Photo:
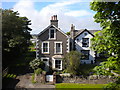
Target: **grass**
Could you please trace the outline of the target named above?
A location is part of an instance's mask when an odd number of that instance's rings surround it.
[[[103,89],[103,87],[107,85],[108,84],[79,84],[75,83],[77,84],[73,83],[61,83],[59,84],[55,84],[56,88],[59,88],[57,89],[62,88],[87,88],[85,89],[89,88],[87,89],[92,88],[89,90],[93,89],[94,90],[95,88],[98,89],[104,90]]]
[[[5,78],[16,78],[18,76],[14,74],[6,74],[2,77]]]

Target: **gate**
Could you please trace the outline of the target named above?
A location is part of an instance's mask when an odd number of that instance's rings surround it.
[[[53,75],[46,75],[46,81],[49,82],[53,82]]]

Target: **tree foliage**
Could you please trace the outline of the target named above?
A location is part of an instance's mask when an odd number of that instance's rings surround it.
[[[18,12],[13,12],[15,11],[8,9],[10,10],[4,9],[6,10],[2,9],[1,8],[2,12],[2,47],[3,57],[2,55],[3,59],[3,64],[6,64],[7,61],[8,63],[12,61],[11,60],[13,61],[14,59],[27,51],[30,44],[30,37],[31,39],[30,31],[33,29],[29,28],[29,25],[31,25],[30,21],[31,23],[30,19],[29,21],[27,17],[20,17]]]
[[[76,51],[72,51],[68,53],[67,53],[64,59],[64,66],[67,71],[68,72],[75,75],[75,74],[79,73],[77,72],[79,68],[80,62],[81,53],[80,53]]]
[[[100,23],[101,28],[102,26],[102,31],[100,31],[96,33],[95,32],[95,36],[96,37],[92,38],[92,48],[96,51],[100,53],[102,52],[106,52],[108,56],[107,61],[102,62],[100,66],[95,67],[95,69],[94,70],[98,73],[96,74],[101,74],[106,75],[104,74],[112,75],[116,75],[113,72],[113,71],[117,73],[118,74],[120,74],[120,1],[118,2],[95,2],[95,0],[94,1],[90,3],[91,9],[94,11],[96,11],[96,14],[94,16],[95,22]]]
[[[70,32],[66,32],[66,33],[69,37],[70,33]]]

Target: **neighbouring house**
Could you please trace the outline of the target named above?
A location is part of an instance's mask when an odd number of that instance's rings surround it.
[[[94,37],[94,32],[96,32],[99,30],[89,30],[85,29],[79,30],[75,30],[75,26],[71,25],[70,36],[69,36],[60,29],[58,25],[57,15],[53,15],[51,18],[50,23],[50,25],[40,32],[37,36],[37,41],[36,45],[37,49],[36,52],[36,58],[38,58],[42,60],[45,64],[45,70],[48,71],[51,69],[54,70],[63,70],[62,61],[62,60],[66,54],[67,53],[72,50],[76,50],[82,53],[82,56],[80,60],[82,64],[88,64],[95,63],[95,61],[96,53],[90,48],[91,44],[91,43],[90,39]]]
[[[66,54],[67,53],[70,51],[69,46],[70,46],[69,43],[70,39],[59,27],[58,29],[58,24],[57,15],[53,15],[55,16],[52,16],[50,21],[50,25],[37,35],[37,42],[36,47],[37,45],[36,58],[37,58],[41,59],[45,64],[45,70],[48,71],[50,70],[48,69],[56,70],[60,70],[64,69],[62,67],[62,60]]]
[[[86,30],[88,29],[75,30],[75,25],[74,27],[72,23],[71,28],[70,34],[71,38],[71,46],[72,50],[77,50],[77,51],[82,53],[81,60],[80,60],[82,64],[90,64],[95,63],[95,58],[97,54],[97,53],[90,48],[91,46],[91,40],[90,39],[94,37],[94,33],[100,30]]]

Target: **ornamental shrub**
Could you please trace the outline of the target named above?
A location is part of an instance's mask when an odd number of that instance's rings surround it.
[[[39,59],[35,59],[29,63],[30,67],[34,70],[38,69],[39,68],[43,69],[45,65],[44,62]]]

